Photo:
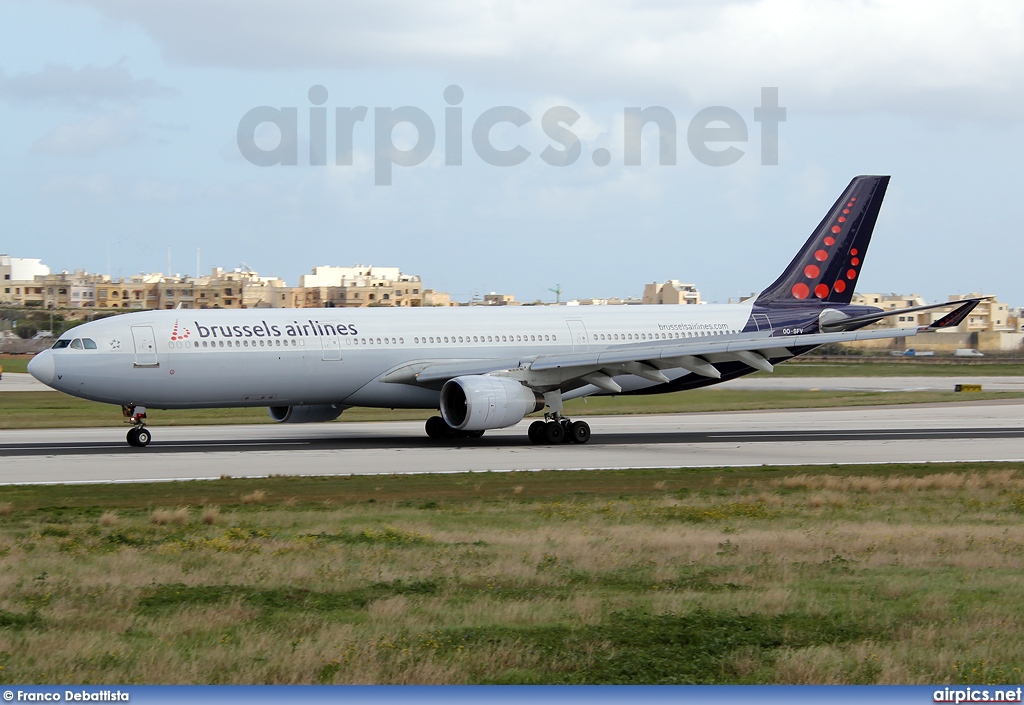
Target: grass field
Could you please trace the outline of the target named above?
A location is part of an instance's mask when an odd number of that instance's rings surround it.
[[[778,365],[772,373],[754,373],[758,376],[815,377],[937,376],[1024,376],[1024,363],[1015,361],[980,360],[948,357],[913,359],[879,357],[863,360],[838,361],[834,359],[822,360],[798,358]]]
[[[23,355],[0,355],[0,365],[4,372],[19,373],[27,373],[27,363],[31,360],[31,356]]]
[[[565,404],[566,415],[582,417],[615,414],[639,414],[766,409],[801,408],[949,402],[1023,398],[1024,394],[1017,392],[989,392],[964,394],[952,392],[792,391],[751,391],[711,388],[670,394],[635,397],[594,397],[587,401],[575,400]],[[125,425],[118,407],[81,400],[58,392],[5,392],[0,395],[0,429],[68,427],[108,427]],[[149,422],[155,427],[166,426],[249,423],[271,423],[265,407],[250,408],[182,410],[148,409]],[[344,412],[339,422],[424,419],[438,412],[423,410],[396,410],[355,407]]]
[[[0,487],[0,682],[13,683],[1020,683],[1024,673],[1024,463],[975,465],[521,473],[390,477],[302,478],[89,486]]]

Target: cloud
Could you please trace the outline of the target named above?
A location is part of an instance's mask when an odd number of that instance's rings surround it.
[[[89,108],[104,105],[133,105],[143,99],[157,97],[170,97],[181,95],[176,89],[162,85],[152,79],[135,79],[123,60],[106,67],[89,65],[76,69],[66,65],[47,65],[40,71],[33,73],[27,72],[9,76],[0,68],[0,96],[13,101],[29,103],[49,103]]]
[[[954,0],[872,2],[868,0],[733,0],[675,3],[662,0],[608,0],[453,2],[440,5],[399,0],[356,0],[344,3],[262,0],[75,0],[94,6],[110,18],[137,23],[161,46],[166,58],[179,63],[253,70],[424,67],[482,80],[489,86],[545,93],[574,92],[575,97],[675,101],[700,106],[727,101],[754,107],[760,86],[779,86],[784,104],[813,110],[848,113],[875,110],[942,116],[1020,118],[1024,113],[1024,6],[1011,0],[994,0],[979,6]]]
[[[114,113],[89,117],[77,122],[62,124],[37,140],[29,149],[29,154],[52,156],[91,156],[104,151],[128,145],[142,138],[138,128],[140,122],[136,112],[131,109]]]

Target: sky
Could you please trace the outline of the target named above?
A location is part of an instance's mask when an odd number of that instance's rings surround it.
[[[1024,131],[1024,5],[1010,0],[984,3],[845,0],[533,1],[423,3],[387,0],[327,3],[310,0],[0,0],[0,254],[41,259],[55,271],[80,269],[120,276],[152,271],[192,274],[199,268],[244,266],[293,284],[316,265],[394,265],[462,301],[496,290],[524,300],[570,298],[641,296],[645,282],[678,279],[696,284],[706,300],[721,302],[759,290],[774,280],[854,175],[893,175],[857,290],[921,294],[931,301],[979,290],[1024,305],[1020,217]],[[630,109],[651,109],[674,124],[675,149],[660,143],[657,123],[644,126],[638,152]],[[785,121],[756,120],[764,89],[775,89]]]

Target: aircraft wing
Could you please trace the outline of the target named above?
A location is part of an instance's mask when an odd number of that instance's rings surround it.
[[[954,311],[929,326],[871,330],[850,330],[794,335],[775,335],[768,331],[725,336],[707,336],[702,338],[616,346],[599,351],[550,354],[503,359],[468,359],[442,362],[428,361],[410,363],[386,374],[382,381],[437,387],[452,378],[467,375],[495,375],[515,378],[538,390],[581,386],[590,383],[606,391],[616,393],[622,390],[612,378],[617,375],[632,374],[660,383],[671,381],[662,370],[683,369],[695,374],[716,379],[722,378],[716,363],[739,361],[754,369],[771,372],[774,368],[771,360],[787,359],[812,347],[833,343],[915,336],[918,332],[956,325],[979,303],[980,299],[969,299],[959,304]]]

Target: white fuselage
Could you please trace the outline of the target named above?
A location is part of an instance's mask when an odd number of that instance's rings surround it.
[[[62,335],[57,347],[38,354],[32,363],[32,373],[55,389],[83,398],[120,405],[177,408],[332,404],[386,407],[438,408],[439,389],[382,381],[386,374],[410,363],[509,360],[511,367],[543,354],[605,350],[657,340],[682,339],[739,333],[750,319],[752,304],[731,305],[301,309],[198,310],[145,311],[111,317],[79,326]],[[616,378],[625,392],[658,385],[640,377],[626,375]],[[600,392],[585,386],[564,394],[565,398]],[[75,340],[89,340],[92,345],[71,345]],[[672,379],[689,373],[674,369]]]

